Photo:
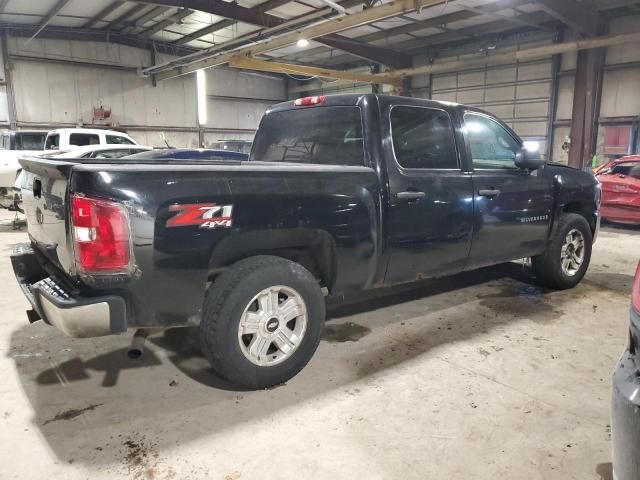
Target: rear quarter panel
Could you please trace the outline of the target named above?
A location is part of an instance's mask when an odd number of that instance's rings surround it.
[[[229,255],[237,245],[268,248],[274,244],[303,234],[319,241],[329,241],[332,249],[331,258],[335,271],[332,292],[337,293],[365,288],[374,282],[377,261],[380,255],[379,226],[380,193],[375,172],[365,167],[266,165],[244,166],[121,166],[85,165],[75,167],[70,191],[120,200],[128,206],[138,274],[125,289],[135,312],[136,323],[142,325],[178,324],[199,315],[208,279],[216,262],[218,268],[234,257]],[[194,225],[167,228],[167,221],[177,214],[169,209],[173,204],[209,203],[233,206],[231,226],[209,229]]]

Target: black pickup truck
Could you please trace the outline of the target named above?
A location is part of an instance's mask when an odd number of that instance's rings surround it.
[[[17,278],[33,307],[28,316],[33,321],[40,318],[72,336],[83,337],[122,333],[127,330],[199,325],[202,350],[220,375],[244,388],[261,388],[287,381],[304,367],[317,348],[325,318],[325,295],[338,295],[430,277],[439,277],[530,256],[534,274],[542,284],[560,289],[574,287],[585,274],[599,223],[600,185],[590,173],[541,161],[505,123],[482,111],[461,105],[408,98],[368,94],[302,98],[274,106],[263,117],[248,161],[136,161],[123,158],[107,164],[89,160],[64,162],[39,158],[20,161],[29,176],[23,192],[30,242],[17,247],[11,259]]]

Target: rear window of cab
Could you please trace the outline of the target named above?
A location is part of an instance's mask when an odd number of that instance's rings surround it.
[[[354,106],[330,106],[302,108],[270,113],[264,116],[259,127],[251,155],[250,161],[278,162],[329,165],[363,166],[365,162],[361,108]]]

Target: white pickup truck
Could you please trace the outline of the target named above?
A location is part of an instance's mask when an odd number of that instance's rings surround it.
[[[65,128],[50,131],[47,135],[44,146],[44,150],[70,150],[78,147],[92,145],[107,145],[111,144],[128,145],[138,145],[135,141],[125,133],[113,130],[78,128]]]
[[[15,195],[17,192],[13,187],[18,173],[19,167],[18,158],[23,155],[32,155],[42,151],[44,146],[47,131],[22,130],[18,131],[10,130],[6,130],[1,133],[0,156],[0,207],[12,209],[15,205]]]
[[[26,155],[30,156],[40,154],[48,150],[58,150],[67,151],[91,145],[139,145],[133,139],[123,132],[104,129],[74,128],[65,128],[44,132],[22,130],[18,131],[5,131],[2,135],[2,149],[0,149],[0,208],[19,211],[20,194],[19,189],[14,186],[20,171],[19,158]]]

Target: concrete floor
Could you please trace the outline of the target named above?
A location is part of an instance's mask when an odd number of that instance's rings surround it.
[[[41,322],[29,326],[24,314],[27,304],[13,278],[8,259],[13,244],[27,240],[24,231],[12,231],[9,214],[0,211],[0,350],[0,478],[30,479],[241,479],[358,478],[377,479],[610,479],[609,391],[611,371],[626,342],[630,286],[640,246],[640,230],[605,227],[594,251],[591,269],[582,284],[569,292],[539,291],[521,265],[511,264],[461,276],[445,289],[441,281],[377,293],[331,309],[332,320],[313,360],[301,374],[284,386],[260,392],[232,392],[214,375],[198,351],[195,331],[176,330],[154,336],[140,361],[126,359],[129,336],[72,341]]]

